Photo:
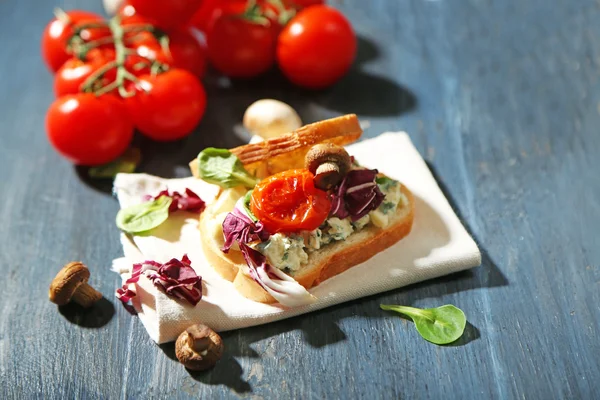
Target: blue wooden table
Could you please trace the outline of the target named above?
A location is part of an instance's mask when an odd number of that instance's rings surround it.
[[[291,87],[275,72],[257,81],[226,84],[217,78],[208,79],[209,104],[206,116],[194,134],[182,142],[162,146],[138,139],[144,151],[143,171],[168,177],[189,175],[186,164],[205,145],[228,147],[242,142],[233,132],[246,106],[260,97],[276,97],[293,105],[307,122],[353,111],[370,124],[364,136],[371,137],[388,130],[406,130],[438,178],[449,200],[483,250],[483,262],[480,268],[264,326],[224,333],[226,352],[222,361],[210,372],[190,375],[174,358],[173,344],[158,346],[149,339],[138,319],[127,314],[112,296],[120,278],[109,270],[111,259],[122,255],[114,221],[118,206],[107,190],[111,185],[91,181],[52,151],[44,133],[44,115],[53,98],[52,79],[39,58],[39,37],[55,5],[101,11],[100,1],[7,0],[0,2],[0,316],[0,398],[237,398],[475,398],[513,399],[600,398],[600,9],[596,0],[532,0],[510,1],[472,0],[342,0],[333,3],[351,19],[360,38],[358,60],[352,72],[334,88],[316,94]],[[469,321],[465,336],[456,344],[440,348],[421,339],[410,322],[377,309],[381,302],[427,307],[451,303],[465,310]],[[92,268],[92,282],[107,298],[89,315],[68,307],[59,309],[47,300],[47,288],[54,274],[67,260],[82,259]]]

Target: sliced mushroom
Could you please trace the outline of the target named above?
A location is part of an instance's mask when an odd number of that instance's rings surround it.
[[[323,190],[327,190],[338,184],[349,171],[351,167],[351,161],[350,157],[344,148],[330,143],[318,144],[312,147],[307,153],[305,157],[305,167],[315,175],[315,186]]]
[[[49,291],[49,300],[58,305],[64,305],[72,301],[86,308],[91,306],[102,298],[102,294],[94,289],[87,283],[90,276],[88,268],[82,262],[71,262],[63,267],[52,281]]]
[[[176,342],[175,349],[178,360],[187,368],[191,370],[200,371],[206,370],[213,367],[222,355],[224,346],[221,338],[217,333],[207,326],[202,324],[197,324],[189,327],[181,333]]]

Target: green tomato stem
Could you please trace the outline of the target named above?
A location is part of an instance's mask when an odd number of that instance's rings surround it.
[[[117,67],[117,62],[113,61],[106,64],[97,70],[86,79],[81,86],[80,89],[85,92],[90,91],[93,87],[95,82],[102,78],[103,75],[113,68]]]
[[[74,35],[72,38],[75,45],[76,53],[84,54],[91,49],[100,45],[110,43],[114,44],[115,54],[115,60],[104,65],[87,78],[80,88],[85,92],[93,91],[98,96],[108,93],[116,89],[122,98],[130,97],[135,95],[135,90],[128,90],[125,86],[127,81],[134,82],[138,88],[143,88],[139,85],[140,81],[134,74],[127,70],[125,64],[128,55],[135,55],[147,60],[147,64],[158,73],[169,68],[159,61],[150,59],[139,54],[134,50],[126,46],[125,41],[125,33],[131,32],[154,31],[154,27],[148,24],[122,27],[120,23],[120,16],[116,16],[109,21],[108,25],[97,23],[81,25],[76,28],[80,31],[92,27],[108,27],[111,32],[111,37],[99,39],[91,42],[83,42],[78,34]],[[116,69],[116,76],[115,80],[97,89],[99,81],[107,72],[114,68]]]
[[[85,42],[85,45],[88,51],[99,46],[107,44],[113,44],[114,42],[114,38],[112,37],[104,37],[106,38],[101,38],[93,41],[87,42]]]
[[[122,29],[123,33],[127,33],[142,32],[146,31],[149,32],[154,32],[155,30],[154,26],[150,24],[138,24],[134,25],[129,25],[125,27],[122,27]]]

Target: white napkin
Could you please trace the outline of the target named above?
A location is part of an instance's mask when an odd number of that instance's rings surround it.
[[[310,290],[318,299],[314,304],[293,308],[257,303],[243,297],[234,288],[232,284],[219,276],[206,261],[202,253],[196,215],[183,212],[174,213],[164,224],[152,231],[152,236],[121,236],[125,257],[114,261],[113,267],[126,279],[133,263],[149,259],[162,262],[188,254],[196,271],[203,279],[203,298],[195,307],[172,299],[161,292],[146,278],[142,277],[136,286],[137,294],[133,302],[141,320],[153,340],[162,343],[175,340],[180,333],[193,323],[203,322],[217,331],[224,331],[267,323],[324,308],[329,306],[470,268],[480,264],[481,256],[476,244],[459,221],[407,134],[401,133],[388,133],[348,146],[348,151],[364,166],[376,169],[404,183],[415,196],[415,217],[412,233],[387,250]],[[208,203],[214,200],[219,188],[194,178],[174,179],[167,180],[143,174],[119,174],[115,180],[115,188],[121,207],[141,202],[144,194],[155,194],[166,188],[180,191],[188,187],[198,194]]]

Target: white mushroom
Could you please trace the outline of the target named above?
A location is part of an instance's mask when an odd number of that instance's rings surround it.
[[[273,138],[282,134],[290,132],[301,127],[302,122],[296,111],[289,105],[280,101],[272,99],[262,99],[255,102],[249,106],[244,114],[243,121],[244,128],[252,134],[260,136],[265,139]]]

